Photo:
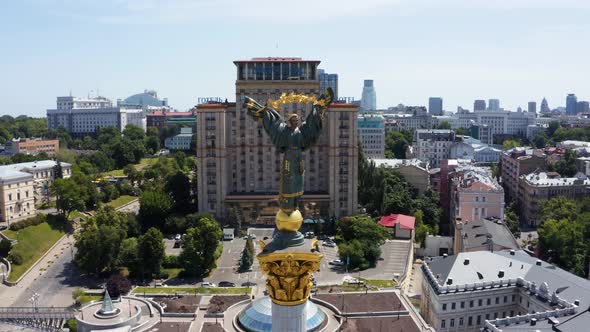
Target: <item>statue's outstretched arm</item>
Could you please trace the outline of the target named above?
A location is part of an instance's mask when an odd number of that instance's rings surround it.
[[[275,145],[279,146],[283,143],[281,138],[285,125],[284,120],[280,113],[279,113],[271,107],[263,106],[253,99],[249,97],[245,97],[243,107],[245,107],[249,116],[262,123],[265,130],[268,133],[271,140]]]
[[[312,111],[308,115],[305,122],[300,126],[300,130],[302,134],[303,138],[302,143],[303,144],[302,148],[306,149],[317,142],[321,133],[323,118],[324,120],[324,115],[333,99],[333,92],[331,88],[328,88],[326,91],[318,100],[314,105]]]

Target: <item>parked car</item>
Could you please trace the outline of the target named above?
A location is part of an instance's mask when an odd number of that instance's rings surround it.
[[[208,288],[212,287],[216,287],[217,286],[213,283],[209,282],[202,282],[201,285],[201,287]]]
[[[182,238],[181,234],[176,234],[175,238],[173,238],[177,241],[180,241]]]
[[[221,287],[234,287],[236,286],[235,283],[227,281],[223,281],[219,282],[218,286]]]
[[[350,284],[364,284],[364,281],[358,279],[350,276],[346,276],[343,278],[343,282]]]
[[[241,286],[246,287],[252,287],[258,285],[254,282],[245,282],[241,284]]]
[[[314,233],[312,232],[306,232],[304,236],[306,237],[304,238],[308,238],[310,239],[314,237]]]
[[[326,240],[327,241],[323,241],[322,245],[324,246],[331,247],[336,247],[336,244],[334,242]]]
[[[343,266],[344,264],[344,262],[342,260],[338,259],[334,260],[329,261],[329,265],[339,266]]]

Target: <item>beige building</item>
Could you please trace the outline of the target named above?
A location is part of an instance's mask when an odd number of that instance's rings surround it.
[[[535,172],[530,174],[521,176],[519,180],[519,192],[520,212],[521,222],[531,226],[538,226],[541,222],[539,214],[542,208],[541,202],[559,196],[563,196],[569,199],[580,199],[586,197],[590,194],[590,179],[585,175],[579,173],[577,177],[565,178],[560,177],[558,173],[552,172]]]
[[[370,159],[378,167],[383,166],[395,169],[411,186],[417,190],[420,195],[430,188],[430,174],[428,164],[427,162],[423,162],[417,159]]]
[[[451,182],[451,195],[450,200],[452,216],[452,220],[459,220],[464,223],[480,220],[491,217],[498,218],[501,222],[504,218],[504,190],[492,177],[488,170],[480,167],[469,167],[464,170],[459,169],[452,177]]]
[[[243,97],[248,96],[262,102],[271,98],[278,99],[283,92],[290,92],[319,95],[319,82],[316,71],[319,61],[296,58],[255,58],[251,60],[235,61],[237,71],[236,90],[236,103],[204,104],[197,106],[197,159],[199,163],[199,211],[212,213],[219,218],[224,218],[228,207],[238,207],[246,223],[272,224],[276,214],[281,155],[271,143],[260,123],[250,118],[242,106]],[[357,208],[358,156],[357,119],[358,105],[333,103],[328,110],[320,138],[316,144],[305,153],[305,193],[302,197],[303,213],[337,217],[356,213]],[[311,104],[285,104],[282,114],[297,113],[304,119],[311,110]]]
[[[55,155],[59,150],[59,140],[44,139],[38,138],[20,138],[18,139],[13,139],[5,143],[5,153],[12,155],[19,153],[31,155],[35,155],[44,152],[50,155]]]
[[[536,170],[546,170],[546,156],[542,150],[523,147],[518,147],[509,150],[502,153],[501,160],[501,172],[502,184],[510,200],[518,200],[519,177],[533,172]]]
[[[28,218],[36,215],[35,204],[38,197],[47,193],[47,186],[56,178],[55,170],[56,162],[52,160],[45,160],[41,161],[23,163],[0,166],[0,222],[4,222],[8,223]],[[61,163],[63,179],[71,177],[71,164],[65,163]]]

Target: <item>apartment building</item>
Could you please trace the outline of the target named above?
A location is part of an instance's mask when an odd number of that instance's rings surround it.
[[[190,124],[194,124],[195,120],[195,113],[191,111],[192,112],[186,112],[156,111],[146,115],[146,123],[147,127],[154,127],[158,128],[163,127],[169,124],[181,123],[182,122]]]
[[[590,281],[574,275],[555,266],[537,259],[520,250],[504,250],[502,251],[486,251],[464,252],[451,256],[427,258],[421,268],[423,276],[422,281],[421,314],[427,322],[439,332],[456,331],[479,331],[484,328],[500,327],[493,332],[506,331],[502,326],[519,322],[529,322],[533,319],[552,316],[562,321],[562,317],[575,318],[576,314],[584,312],[590,304]],[[529,323],[514,331],[529,330]],[[583,319],[587,327],[590,322],[587,314]],[[530,331],[535,331],[535,327],[531,327]]]
[[[94,135],[97,128],[104,127],[114,127],[121,131],[128,125],[134,125],[146,130],[146,116],[144,110],[138,106],[113,106],[111,101],[104,97],[88,98],[87,99],[68,96],[70,97],[57,97],[57,109],[47,109],[48,129],[55,129],[62,127],[73,136],[80,137],[88,135]]]
[[[460,220],[462,223],[467,224],[473,221],[477,221],[492,217],[496,218],[501,221],[504,219],[504,190],[492,176],[488,169],[477,167],[467,167],[463,169],[458,169],[451,175],[450,186],[451,220]]]
[[[36,155],[44,151],[48,155],[55,155],[59,150],[59,140],[55,139],[29,138],[19,138],[17,139],[13,139],[5,143],[5,154],[13,155],[19,153],[31,155]]]
[[[520,248],[516,240],[505,223],[498,218],[492,217],[474,221],[466,222],[459,220],[455,220],[455,228],[453,248],[453,253],[479,251],[486,250],[495,251]]]
[[[554,197],[561,196],[575,200],[590,196],[590,179],[585,175],[579,173],[577,177],[566,178],[560,177],[559,173],[551,172],[534,172],[519,177],[519,202],[521,222],[531,226],[538,226],[541,222],[540,218],[541,206],[542,201],[550,199]]]
[[[385,158],[385,142],[384,119],[382,115],[376,114],[366,113],[358,115],[358,122],[357,126],[358,130],[358,136],[364,155],[368,158]]]
[[[197,105],[197,159],[199,163],[199,210],[209,212],[223,219],[228,206],[239,208],[246,223],[273,224],[276,212],[281,160],[282,156],[275,148],[259,123],[248,117],[241,103],[246,95],[262,102],[270,98],[278,99],[282,93],[320,94],[317,67],[320,61],[297,58],[252,58],[254,59],[234,61],[236,68],[236,103],[212,104]],[[305,153],[305,177],[302,213],[318,213],[323,216],[344,216],[356,213],[358,204],[357,195],[358,171],[358,138],[357,125],[358,105],[339,103],[333,103],[327,111],[319,141]],[[303,120],[311,110],[312,104],[285,104],[282,114],[297,113]]]
[[[545,153],[541,150],[523,147],[518,147],[503,152],[501,158],[502,167],[501,168],[501,172],[502,184],[510,200],[518,200],[519,180],[520,176],[524,174],[529,174],[537,170],[546,170],[546,166],[547,162]]]
[[[36,213],[35,207],[36,197],[48,188],[49,183],[55,179],[55,170],[56,162],[52,160],[41,161],[22,163],[0,166],[0,222],[5,222],[9,223],[34,216]],[[71,164],[61,162],[62,176],[68,179],[71,175]]]
[[[166,149],[173,150],[190,150],[194,134],[193,133],[192,128],[180,128],[180,133],[172,137],[166,138],[164,145]]]
[[[455,140],[455,132],[451,130],[439,129],[419,129],[415,131],[412,145],[414,149],[414,153],[415,157],[423,161],[428,161],[432,168],[439,167],[441,160],[450,158],[450,148]]]

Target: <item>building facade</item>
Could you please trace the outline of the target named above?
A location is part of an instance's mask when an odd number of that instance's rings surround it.
[[[443,115],[443,99],[440,97],[430,97],[429,100],[429,106],[428,110],[429,114],[434,115]]]
[[[533,101],[529,101],[531,102],[528,102],[528,106],[527,111],[530,113],[536,113],[537,111],[537,103]]]
[[[518,200],[519,182],[520,176],[532,173],[536,170],[546,170],[547,161],[546,160],[546,155],[540,150],[520,147],[511,149],[502,153],[501,160],[502,165],[501,172],[502,184],[510,200]]]
[[[22,163],[0,166],[0,222],[5,222],[9,225],[12,222],[36,216],[35,203],[45,193],[49,185],[56,178],[56,162],[52,160],[41,161]],[[71,177],[71,164],[61,162],[61,166],[63,179]]]
[[[433,168],[439,167],[441,160],[450,158],[450,148],[455,140],[455,132],[451,130],[441,129],[419,129],[415,131],[414,136],[413,145],[415,157],[423,161],[428,161]]]
[[[154,127],[158,128],[163,127],[167,125],[174,124],[185,124],[194,125],[196,118],[195,112],[172,112],[160,111],[156,111],[146,115],[146,123],[147,127]]]
[[[395,169],[412,187],[416,189],[419,194],[422,194],[430,188],[430,174],[428,164],[427,162],[423,162],[417,159],[370,159],[374,162],[376,167],[387,167]]]
[[[21,138],[17,139],[13,139],[5,143],[5,153],[11,155],[17,154],[18,153],[30,155],[36,155],[43,152],[51,156],[56,154],[59,150],[59,140],[50,139],[34,138]]]
[[[553,265],[530,256],[526,252],[518,250],[503,250],[501,251],[487,251],[465,252],[450,256],[427,258],[421,268],[422,276],[422,292],[420,312],[426,321],[439,332],[462,331],[476,332],[488,326],[490,321],[503,322],[527,321],[542,314],[546,317],[574,316],[578,312],[584,312],[590,303],[590,281],[576,276]],[[536,330],[534,326],[521,324],[513,331]],[[497,332],[506,330],[496,329],[491,331]]]
[[[566,98],[566,114],[569,115],[576,115],[577,107],[577,98],[575,94],[568,94]]]
[[[171,150],[190,150],[193,137],[193,133],[192,128],[180,128],[180,134],[165,139],[165,148]]]
[[[537,226],[541,225],[540,214],[542,208],[541,202],[558,196],[562,196],[566,198],[574,200],[581,199],[590,195],[590,180],[587,176],[580,174],[577,177],[565,178],[560,177],[558,173],[552,172],[534,172],[519,177],[519,197],[520,217],[522,222],[530,226]]]
[[[486,102],[487,101],[479,99],[481,100],[475,100],[474,103],[474,111],[485,111],[487,107],[486,106]]]
[[[279,98],[282,93],[319,94],[319,81],[316,73],[319,61],[296,58],[256,58],[249,60],[234,61],[237,72],[236,89],[236,103],[218,104],[203,104],[197,106],[197,159],[199,163],[199,211],[212,213],[219,218],[224,218],[228,207],[239,208],[246,223],[272,224],[276,214],[281,155],[270,141],[261,124],[248,117],[242,103],[243,97],[248,96],[260,101]],[[356,214],[357,206],[358,160],[357,105],[333,103],[327,111],[319,141],[305,153],[305,179],[301,210],[303,214],[316,213],[326,217]],[[283,115],[297,112],[303,119],[311,110],[311,104],[292,104],[284,106]]]
[[[376,114],[365,113],[358,116],[358,122],[357,126],[358,130],[358,139],[363,150],[364,155],[368,158],[385,158],[385,140],[384,119],[382,115]]]
[[[319,89],[320,93],[322,93],[329,87],[333,89],[334,95],[335,100],[337,100],[339,95],[338,94],[338,74],[331,74],[327,73],[322,69],[318,69],[318,77],[320,85]]]
[[[123,106],[113,107],[111,101],[103,97],[92,98],[84,99],[70,96],[70,97],[57,97],[57,109],[47,109],[47,120],[49,129],[55,129],[62,127],[70,134],[78,137],[95,134],[97,128],[104,127],[114,127],[121,131],[128,125],[134,125],[146,131],[146,118],[144,110],[139,107]]]
[[[482,220],[491,217],[496,218],[501,221],[504,219],[504,211],[505,207],[504,198],[504,191],[502,188],[486,169],[475,167],[465,169],[453,173],[451,181],[451,190],[450,199],[452,216],[451,220],[459,220],[465,224],[474,221]]]
[[[488,108],[487,110],[496,112],[500,111],[500,103],[499,99],[489,99],[488,102]]]
[[[376,100],[376,92],[374,86],[374,80],[364,80],[362,95],[361,102],[360,106],[362,111],[374,111],[377,109]]]

